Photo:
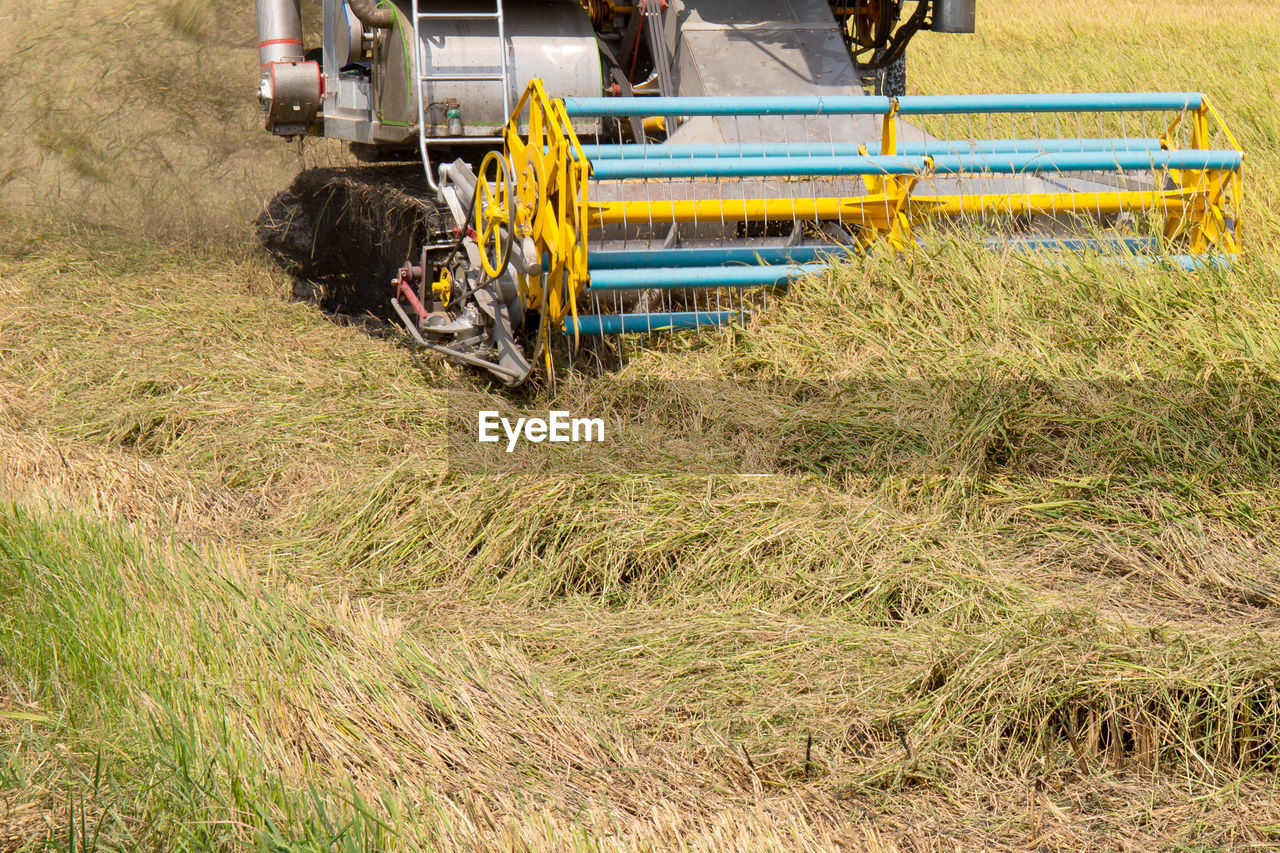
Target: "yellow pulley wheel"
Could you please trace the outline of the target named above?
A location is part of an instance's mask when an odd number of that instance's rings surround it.
[[[451,298],[453,281],[452,276],[449,270],[446,268],[440,270],[440,277],[437,281],[432,283],[431,289],[436,299],[440,301],[442,305],[447,308]]]
[[[513,196],[510,169],[501,152],[491,151],[483,159],[480,167],[474,203],[474,220],[483,270],[489,278],[496,279],[504,273],[511,260],[514,235],[511,200]]]

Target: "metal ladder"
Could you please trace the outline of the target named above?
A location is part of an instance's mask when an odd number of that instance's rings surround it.
[[[416,93],[420,150],[428,182],[435,192],[439,187],[432,168],[429,149],[431,141],[426,133],[426,112],[425,93],[427,84],[434,82],[499,82],[502,87],[504,115],[511,116],[512,102],[510,60],[506,36],[503,0],[494,0],[495,12],[421,12],[419,0],[412,0],[412,14],[417,63],[415,69],[418,88]],[[421,74],[426,64],[426,48],[422,36],[422,24],[432,21],[497,21],[501,73],[465,73]],[[467,141],[497,143],[503,142],[502,136],[492,137],[466,137]]]

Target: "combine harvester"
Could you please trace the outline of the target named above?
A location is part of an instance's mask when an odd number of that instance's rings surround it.
[[[913,252],[924,226],[955,227],[1016,250],[1109,252],[1125,263],[1197,266],[1226,263],[1236,255],[1243,153],[1208,100],[1196,93],[904,96],[904,49],[916,31],[973,32],[974,0],[741,0],[640,0],[626,6],[605,0],[458,0],[323,0],[323,48],[304,55],[297,0],[258,0],[263,105],[269,129],[280,136],[319,135],[349,140],[362,159],[421,159],[431,200],[442,211],[391,284],[390,306],[419,344],[517,385],[539,368],[550,376],[558,354],[616,359],[627,336],[741,323],[770,289],[869,251]]]

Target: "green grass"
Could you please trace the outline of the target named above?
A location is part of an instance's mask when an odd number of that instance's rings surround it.
[[[551,392],[504,397],[480,378],[288,300],[289,281],[258,250],[246,223],[298,168],[338,156],[320,144],[300,155],[260,134],[253,97],[252,9],[189,1],[149,10],[103,0],[83,14],[9,12],[27,68],[56,65],[50,44],[93,48],[56,83],[6,101],[0,204],[0,849],[185,849],[964,850],[1271,849],[1279,842],[1280,562],[1277,552],[1280,328],[1275,83],[1265,72],[1280,32],[1266,3],[1228,3],[1231,51],[1198,5],[1058,1],[1029,13],[1004,0],[981,7],[978,38],[922,38],[910,62],[913,91],[1204,88],[1248,150],[1244,263],[1204,274],[1120,270],[1092,258],[1057,266],[943,242],[911,260],[880,257],[795,286],[749,329],[655,345],[607,376],[570,378]],[[607,416],[616,439],[606,454],[486,456],[457,439],[478,407],[543,412],[552,406]],[[162,38],[175,49],[144,61],[145,37]],[[193,71],[221,84],[187,92]]]

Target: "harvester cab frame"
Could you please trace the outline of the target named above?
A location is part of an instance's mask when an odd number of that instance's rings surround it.
[[[875,251],[914,252],[928,229],[960,231],[1017,251],[1105,251],[1130,264],[1219,265],[1237,256],[1243,153],[1211,103],[1200,93],[908,96],[901,91],[904,50],[917,32],[974,32],[973,0],[859,0],[642,0],[626,5],[605,0],[324,0],[321,61],[305,60],[297,0],[258,0],[262,101],[269,131],[286,136],[308,134],[348,140],[363,158],[421,161],[429,197],[441,214],[393,280],[388,306],[418,344],[516,385],[585,354],[595,363],[620,358],[637,336],[742,323],[765,307],[766,294],[834,263]]]

